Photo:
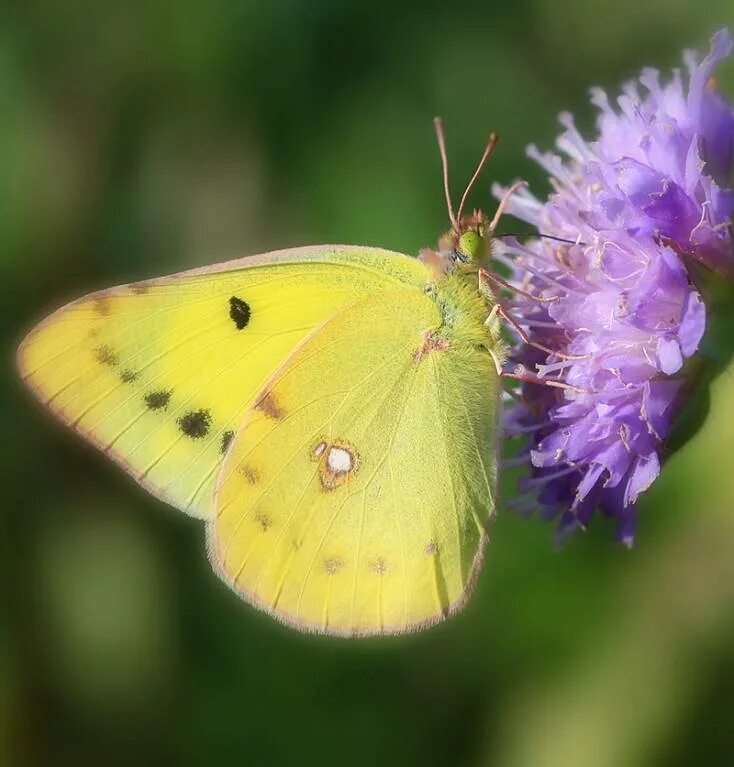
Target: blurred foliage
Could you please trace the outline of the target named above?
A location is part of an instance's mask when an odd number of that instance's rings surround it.
[[[675,66],[683,47],[702,46],[717,27],[734,22],[731,0],[617,0],[518,0],[502,3],[303,0],[152,0],[128,3],[40,0],[0,4],[0,278],[3,283],[1,413],[8,430],[0,448],[5,486],[0,637],[0,765],[258,764],[582,766],[723,764],[734,751],[734,481],[729,471],[734,415],[734,374],[725,372],[714,384],[710,415],[702,431],[668,464],[663,477],[643,503],[637,548],[629,552],[612,544],[613,530],[602,522],[557,553],[547,525],[501,513],[477,592],[463,615],[422,635],[379,641],[327,640],[295,634],[240,602],[210,573],[199,524],[167,509],[41,412],[13,376],[12,349],[30,324],[56,305],[89,290],[245,253],[316,242],[354,242],[417,252],[447,225],[430,118],[444,115],[455,186],[467,178],[491,128],[502,133],[502,143],[473,201],[490,207],[489,182],[524,176],[542,194],[543,176],[523,157],[526,143],[552,144],[558,111],[571,108],[590,127],[586,88],[594,83],[613,88],[644,65]],[[727,68],[721,85],[734,94],[734,68]]]

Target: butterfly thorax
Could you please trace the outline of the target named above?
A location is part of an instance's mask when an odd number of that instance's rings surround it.
[[[474,211],[473,215],[464,217],[457,224],[440,237],[437,251],[426,249],[421,252],[421,259],[432,269],[436,280],[428,285],[426,291],[438,304],[444,322],[438,336],[454,347],[466,344],[474,348],[481,347],[489,349],[498,359],[504,355],[497,322],[487,322],[496,301],[491,291],[480,279],[480,271],[489,259],[491,239],[491,232],[485,215],[480,211]]]
[[[443,338],[454,348],[484,348],[490,350],[498,358],[504,358],[504,348],[500,335],[498,323],[489,321],[495,301],[489,290],[479,288],[479,265],[473,262],[467,263],[456,263],[435,282],[430,285],[427,292],[437,303],[443,318],[443,324],[437,335]]]

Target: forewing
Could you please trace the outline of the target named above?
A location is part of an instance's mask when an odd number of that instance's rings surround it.
[[[419,293],[428,276],[425,267],[415,259],[381,250],[341,246],[325,246],[268,254],[92,294],[57,311],[30,333],[18,350],[20,373],[42,401],[65,422],[110,455],[153,493],[191,514],[207,518],[211,514],[214,483],[223,458],[238,427],[258,391],[288,355],[323,323],[363,297],[399,287]]]
[[[496,372],[486,351],[437,339],[443,318],[433,300],[401,289],[364,301],[329,322],[291,357],[262,392],[238,434],[222,470],[216,496],[216,519],[208,525],[210,555],[216,569],[238,594],[290,624],[306,630],[340,634],[398,633],[428,626],[461,607],[474,580],[486,540],[486,526],[494,511],[498,393]]]

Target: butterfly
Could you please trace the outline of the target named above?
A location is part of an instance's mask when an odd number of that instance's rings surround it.
[[[462,608],[478,575],[496,506],[501,366],[505,356],[493,291],[480,278],[500,209],[491,223],[480,211],[463,217],[465,198],[497,141],[493,136],[454,216],[450,198],[443,131],[436,121],[451,227],[437,251],[424,251],[420,259],[376,248],[331,245],[276,251],[92,293],[59,309],[31,331],[18,349],[19,374],[46,407],[121,466],[156,497],[205,522],[208,553],[215,572],[241,597],[297,629],[339,635],[395,634],[428,627]]]

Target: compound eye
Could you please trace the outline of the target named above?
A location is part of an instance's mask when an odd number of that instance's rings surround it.
[[[471,230],[464,232],[459,238],[458,243],[457,252],[463,255],[463,261],[471,261],[480,260],[485,254],[486,245],[484,237],[476,230]]]

